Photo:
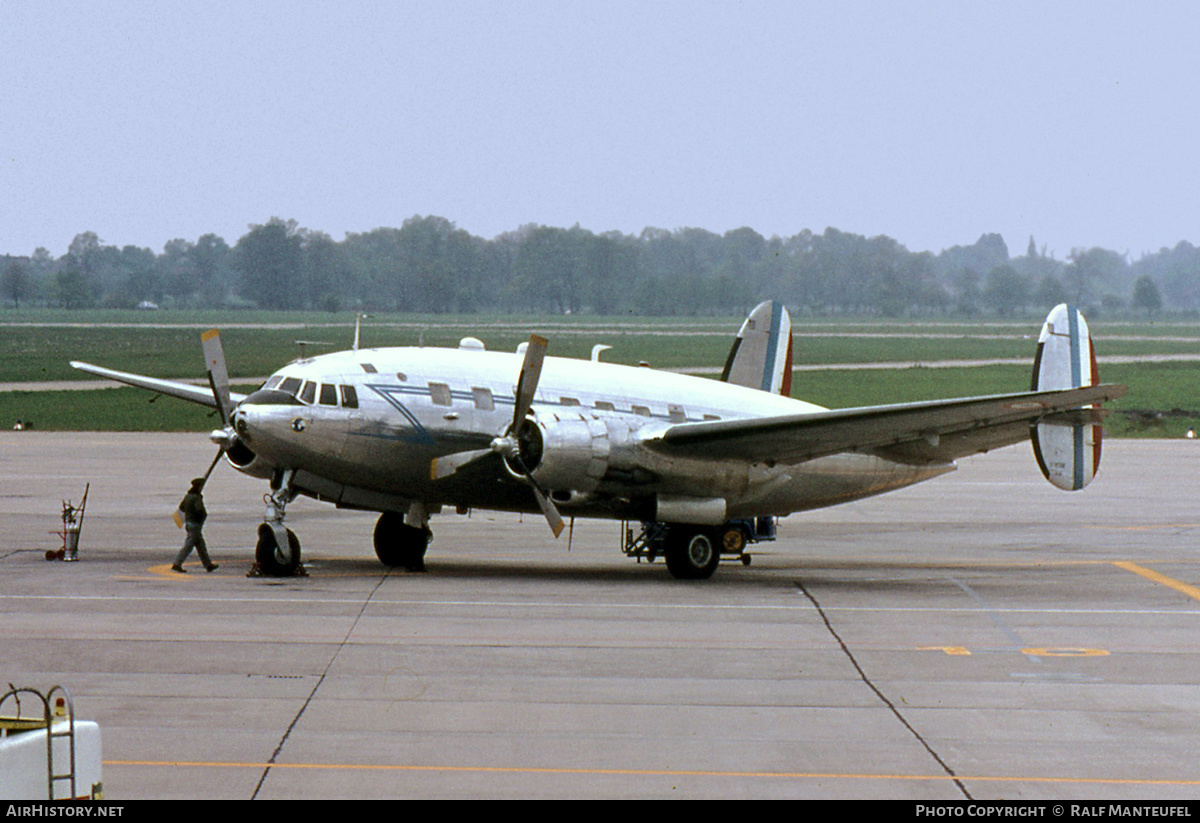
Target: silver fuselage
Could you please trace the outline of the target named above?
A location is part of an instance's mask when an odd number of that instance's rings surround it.
[[[345,351],[297,361],[282,369],[236,408],[232,425],[258,459],[238,468],[261,477],[280,469],[294,470],[297,490],[347,507],[402,511],[411,504],[536,512],[537,508],[526,481],[507,471],[499,456],[448,479],[432,480],[429,466],[436,457],[485,447],[511,424],[521,354],[442,348],[389,348]],[[682,512],[675,519],[690,521],[688,501],[722,501],[726,518],[775,515],[836,504],[900,488],[953,470],[953,463],[906,464],[877,453],[844,453],[790,465],[723,459],[671,459],[640,444],[677,423],[801,414],[823,411],[822,406],[700,377],[592,361],[547,357],[533,406],[537,421],[548,434],[547,461],[534,475],[567,515],[668,519],[653,512]]]

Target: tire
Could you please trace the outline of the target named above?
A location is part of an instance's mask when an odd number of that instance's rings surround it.
[[[720,542],[720,553],[738,555],[742,554],[748,542],[746,532],[739,526],[726,524],[717,531]]]
[[[289,543],[289,550],[286,557],[281,557],[275,531],[267,522],[259,525],[255,554],[257,564],[262,574],[275,577],[285,577],[295,575],[300,566],[301,552],[300,542],[294,533],[289,528],[286,532]]]
[[[720,552],[715,533],[708,530],[676,526],[670,528],[667,538],[665,553],[668,570],[675,579],[706,579],[711,577],[716,570],[720,560]]]
[[[428,528],[408,526],[404,521],[403,515],[393,512],[385,512],[380,516],[374,531],[373,541],[376,554],[381,563],[390,567],[402,567],[409,571],[424,571],[424,555],[433,536]]]

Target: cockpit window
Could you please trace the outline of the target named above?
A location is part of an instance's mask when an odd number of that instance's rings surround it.
[[[296,395],[299,391],[302,382],[299,378],[293,377],[289,377],[281,381],[278,387],[280,390],[289,394]]]
[[[356,390],[353,385],[340,385],[342,403],[343,407],[357,409],[358,407],[358,402]]]
[[[273,375],[265,382],[262,388],[273,389],[277,387],[284,379],[282,375]]]
[[[317,384],[311,381],[305,381],[298,398],[305,404],[311,404],[315,401],[316,387]]]
[[[338,401],[337,386],[333,384],[321,384],[319,396],[319,404],[327,406],[338,406]]]

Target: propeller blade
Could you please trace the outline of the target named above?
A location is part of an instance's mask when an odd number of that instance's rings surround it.
[[[564,522],[553,502],[531,476],[527,476],[529,482],[539,506],[544,514],[553,533],[556,538],[560,535],[564,528]]]
[[[218,330],[212,329],[200,335],[205,358],[209,381],[222,418],[222,423],[228,424],[233,410],[233,406],[230,395],[229,378],[221,342]]]
[[[225,452],[225,448],[219,448],[208,468],[202,476],[201,489],[205,485],[208,479],[218,462]]]
[[[430,475],[432,480],[440,480],[453,474],[467,465],[494,453],[493,448],[474,450],[450,454],[434,459],[430,465]]]
[[[535,334],[531,336],[525,352],[525,357],[518,380],[512,430],[515,432],[523,422],[531,407],[537,388],[548,343],[547,339]]]

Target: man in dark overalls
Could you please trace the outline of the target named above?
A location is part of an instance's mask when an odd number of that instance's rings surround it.
[[[201,531],[207,515],[202,496],[204,478],[196,478],[192,482],[189,490],[180,504],[180,510],[183,515],[186,532],[185,541],[171,568],[178,573],[187,573],[182,565],[194,547],[208,573],[218,568],[218,564],[212,563]]]

